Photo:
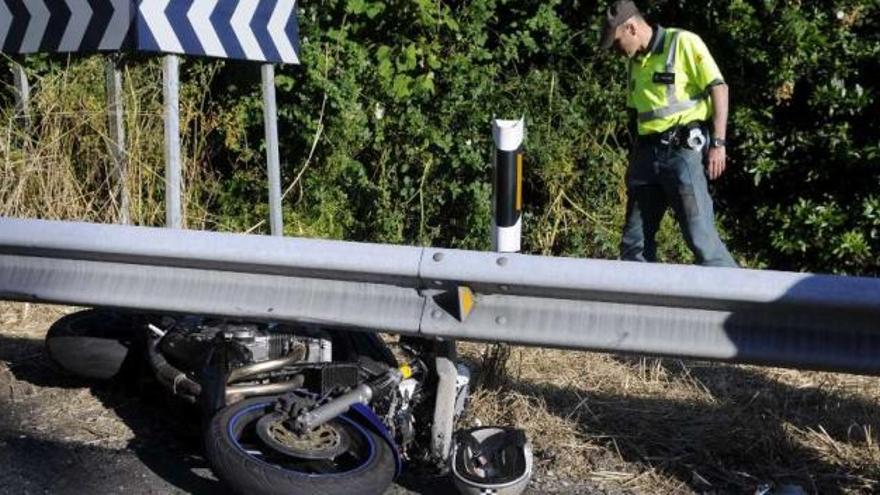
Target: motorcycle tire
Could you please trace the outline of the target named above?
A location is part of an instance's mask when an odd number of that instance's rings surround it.
[[[67,372],[82,378],[98,380],[109,380],[119,373],[129,353],[136,334],[136,325],[132,317],[123,313],[105,310],[90,309],[69,314],[56,321],[48,330],[45,341],[46,351],[51,361]]]
[[[312,460],[297,457],[274,448],[262,440],[255,430],[260,419],[274,412],[275,397],[266,396],[248,399],[228,406],[214,415],[206,433],[206,455],[216,476],[238,493],[252,495],[305,495],[309,494],[336,495],[382,495],[392,482],[395,472],[395,458],[390,446],[376,433],[343,415],[326,424],[346,437],[345,451],[330,459]]]

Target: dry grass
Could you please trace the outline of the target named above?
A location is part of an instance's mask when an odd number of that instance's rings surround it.
[[[638,358],[530,348],[512,348],[506,384],[497,389],[476,389],[467,421],[521,425],[533,440],[540,477],[593,481],[610,488],[631,489],[639,493],[753,493],[759,484],[797,484],[811,493],[875,493],[880,491],[880,450],[877,443],[880,384],[875,378],[830,373],[810,372],[663,359]],[[460,353],[479,369],[487,345],[461,344]]]
[[[29,114],[23,117],[11,106],[0,108],[0,216],[58,219],[72,219],[112,223],[120,217],[120,177],[111,158],[112,143],[108,126],[108,105],[104,90],[104,57],[98,56],[78,60],[57,71],[30,71],[31,96]],[[158,62],[129,65],[124,74],[125,146],[129,171],[124,186],[131,196],[131,219],[137,225],[160,225],[164,223],[164,142],[161,70]],[[186,223],[193,228],[203,228],[209,218],[204,204],[209,201],[211,169],[206,162],[206,139],[221,123],[205,110],[210,94],[205,91],[217,68],[206,64],[184,79],[181,91],[180,123],[182,131],[183,208],[186,213]]]

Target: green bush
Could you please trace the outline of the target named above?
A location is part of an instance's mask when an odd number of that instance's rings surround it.
[[[559,1],[387,2],[355,0],[308,4],[302,12],[303,66],[286,68],[278,78],[289,112],[284,115],[288,156],[307,156],[318,128],[321,133],[297,208],[301,217],[320,220],[322,210],[343,211],[337,229],[323,232],[327,235],[385,242],[429,244],[478,249],[489,248],[491,180],[491,121],[494,116],[527,118],[525,244],[526,251],[583,256],[615,257],[624,191],[621,182],[626,152],[620,147],[623,97],[619,78],[598,76],[615,73],[621,62],[594,54],[594,33],[587,23],[570,22],[575,6]],[[680,254],[675,238],[667,235],[670,257]]]
[[[526,252],[604,258],[616,258],[623,211],[627,132],[623,107],[625,61],[597,51],[601,6],[578,0],[327,0],[301,3],[302,65],[277,68],[286,234],[479,249],[489,249],[491,181],[491,118],[524,116],[527,120],[524,248]],[[713,51],[732,90],[729,172],[713,186],[721,230],[737,258],[749,266],[859,274],[880,274],[880,135],[876,75],[880,70],[880,8],[875,0],[824,1],[738,0],[700,3],[671,0],[644,4],[648,19],[698,32]],[[204,172],[188,213],[201,219],[197,224],[224,230],[267,232],[262,109],[257,64],[230,62],[186,63],[190,91],[183,101],[197,103],[184,133],[192,165]],[[660,234],[661,256],[672,263],[691,261],[672,220],[667,219]],[[34,73],[58,72],[58,66],[38,58]],[[151,143],[162,137],[150,128]]]
[[[520,1],[396,2],[340,0],[307,5],[302,13],[305,65],[283,71],[289,82],[285,98],[293,108],[285,123],[299,135],[287,137],[291,157],[308,154],[318,109],[326,96],[321,135],[299,208],[318,219],[325,208],[348,213],[330,235],[369,240],[486,248],[489,228],[490,118],[524,115],[528,123],[525,250],[532,252],[598,257],[616,257],[625,191],[622,182],[627,138],[622,114],[624,61],[597,52],[598,6],[574,1]],[[736,1],[727,3],[659,2],[647,6],[648,19],[693,30],[702,35],[713,51],[732,88],[730,171],[715,187],[723,231],[734,252],[746,265],[787,269],[873,274],[880,270],[878,135],[876,83],[870,76],[878,70],[878,7],[876,1],[828,2]],[[665,222],[660,247],[667,262],[691,260],[671,221]]]

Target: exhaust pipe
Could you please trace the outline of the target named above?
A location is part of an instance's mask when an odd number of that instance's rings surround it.
[[[227,383],[231,384],[242,381],[250,377],[264,373],[278,370],[290,365],[293,365],[303,360],[305,356],[305,349],[298,349],[285,357],[272,360],[264,361],[243,366],[232,370],[227,377]]]
[[[268,395],[276,395],[302,388],[304,381],[304,375],[297,375],[290,381],[266,384],[250,385],[231,385],[226,387],[225,397],[227,405],[255,396]]]

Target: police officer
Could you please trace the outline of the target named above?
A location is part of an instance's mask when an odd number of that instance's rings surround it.
[[[700,37],[685,30],[649,25],[631,0],[616,0],[607,8],[601,45],[603,49],[613,48],[629,59],[627,106],[633,133],[637,138],[632,150],[626,179],[628,195],[625,224],[621,242],[621,259],[635,261],[656,261],[656,234],[667,207],[672,208],[687,243],[700,265],[731,267],[737,266],[715,229],[713,205],[707,186],[707,177],[712,180],[719,178],[726,168],[725,138],[728,110],[728,90],[717,65]]]

